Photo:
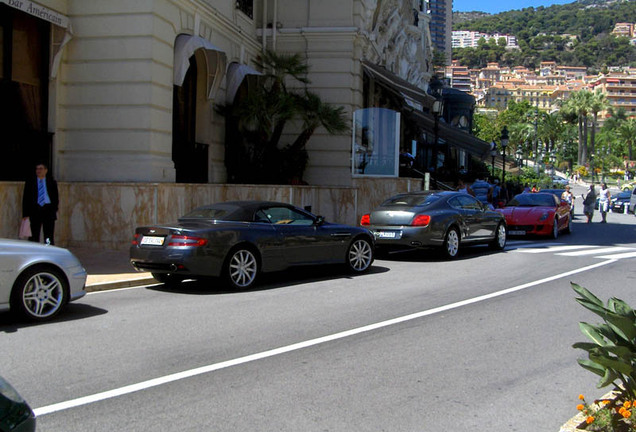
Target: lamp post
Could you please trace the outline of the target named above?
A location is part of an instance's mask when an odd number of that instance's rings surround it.
[[[490,155],[491,153],[491,161],[492,169],[491,167],[492,174],[491,174],[494,179],[495,175],[495,158],[497,155],[496,145],[494,141],[490,144],[491,150]]]
[[[556,156],[553,150],[550,154],[549,158],[551,165],[551,174],[553,177],[556,173],[555,166],[556,160]]]
[[[507,144],[508,146],[509,138],[508,131],[506,126],[504,126],[502,130],[500,139],[500,143],[502,150],[502,162],[503,160],[502,169],[502,188],[505,183],[505,168],[506,150]]]
[[[439,120],[443,113],[444,108],[443,91],[444,82],[435,76],[431,81],[429,85],[431,92],[435,99],[431,108],[431,111],[434,117],[434,140],[432,152],[432,168],[436,175],[438,160],[438,151],[439,129]]]

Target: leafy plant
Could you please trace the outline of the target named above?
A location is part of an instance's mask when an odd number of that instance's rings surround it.
[[[612,384],[620,389],[621,395],[618,399],[629,400],[636,399],[636,312],[625,302],[616,298],[610,298],[606,304],[588,290],[572,282],[572,288],[581,297],[576,299],[578,303],[602,318],[604,322],[595,326],[582,321],[579,326],[583,334],[593,342],[582,342],[574,344],[573,348],[582,349],[588,353],[588,359],[579,359],[578,363],[584,368],[601,377],[596,387],[601,388]]]

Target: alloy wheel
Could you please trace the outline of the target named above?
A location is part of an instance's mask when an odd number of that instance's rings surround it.
[[[353,242],[350,247],[348,253],[348,264],[351,269],[356,272],[363,272],[369,268],[373,261],[373,250],[371,245],[368,240],[362,239],[358,239]]]
[[[228,277],[230,282],[237,288],[246,288],[253,284],[256,278],[258,271],[258,263],[254,254],[250,251],[246,249],[239,249],[231,257],[228,264]]]

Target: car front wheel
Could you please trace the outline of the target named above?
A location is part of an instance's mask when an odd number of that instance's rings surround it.
[[[257,258],[254,252],[247,248],[237,248],[230,252],[228,259],[226,260],[225,273],[225,278],[232,288],[237,289],[244,289],[248,288],[254,284],[258,275],[259,267]]]
[[[491,248],[497,250],[503,250],[505,247],[507,239],[506,234],[506,228],[504,224],[500,223],[497,227],[495,235],[495,238],[491,244]]]
[[[443,248],[444,253],[447,258],[455,258],[458,254],[460,241],[458,232],[456,228],[452,228],[448,230],[445,236]]]
[[[67,301],[69,289],[68,282],[60,270],[48,267],[43,267],[39,266],[28,269],[21,274],[16,280],[13,287],[11,297],[11,308],[23,316],[30,320],[37,321],[41,321],[49,319],[57,315]]]
[[[559,231],[558,224],[558,219],[555,218],[553,224],[552,229],[551,238],[556,239],[558,238]]]
[[[347,254],[347,263],[350,270],[354,272],[359,273],[366,271],[371,265],[373,261],[373,248],[369,240],[362,238],[353,241],[349,247]]]

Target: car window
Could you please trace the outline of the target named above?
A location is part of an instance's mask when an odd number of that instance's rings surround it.
[[[506,204],[506,207],[535,207],[546,206],[553,207],[559,205],[559,201],[555,195],[544,193],[523,193],[516,196]]]
[[[462,195],[457,198],[460,200],[462,208],[466,210],[480,210],[483,208],[482,207],[479,201],[475,198],[469,195]]]
[[[448,204],[453,208],[457,209],[461,209],[462,207],[461,200],[460,202],[459,197],[452,197],[452,198],[448,200]]]
[[[430,194],[423,195],[421,194],[402,194],[390,198],[383,202],[381,206],[418,206],[420,207],[427,206],[439,200],[439,196]]]
[[[257,214],[262,214],[271,223],[281,225],[312,225],[314,222],[314,218],[308,214],[302,213],[291,208],[285,207],[269,207],[258,212]]]

